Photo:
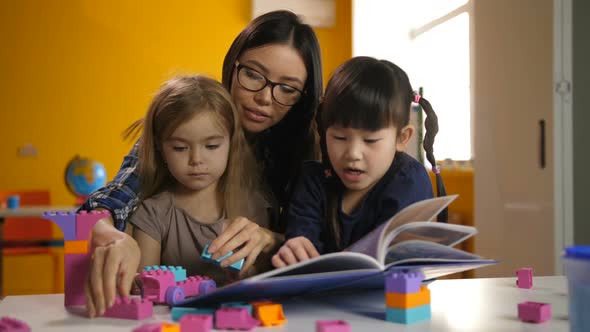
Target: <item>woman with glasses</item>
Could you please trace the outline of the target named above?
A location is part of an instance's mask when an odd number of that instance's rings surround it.
[[[322,89],[322,80],[320,50],[317,38],[311,27],[302,23],[296,15],[287,11],[274,11],[261,16],[249,23],[233,42],[224,59],[222,74],[222,84],[229,90],[238,110],[248,141],[256,155],[274,211],[273,226],[269,229],[258,226],[256,221],[241,217],[234,219],[218,238],[211,243],[209,251],[216,260],[233,250],[234,254],[222,261],[227,266],[245,257],[248,267],[261,254],[270,261],[270,256],[281,243],[283,238],[283,228],[278,221],[278,211],[288,201],[290,181],[296,176],[303,161],[307,159],[318,159],[318,138],[316,125],[314,120]],[[120,171],[111,182],[91,195],[81,208],[85,210],[102,209],[111,211],[112,218],[100,220],[92,231],[93,250],[87,285],[87,300],[99,316],[113,303],[117,292],[123,296],[128,295],[139,264],[140,253],[136,242],[124,232],[129,214],[134,211],[141,198],[137,168],[137,143],[130,153],[125,157]],[[241,278],[255,271],[247,269],[239,273]]]

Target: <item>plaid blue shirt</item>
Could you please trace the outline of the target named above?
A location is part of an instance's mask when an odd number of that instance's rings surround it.
[[[138,204],[139,198],[139,179],[137,167],[138,165],[138,144],[136,143],[129,153],[124,159],[120,169],[115,178],[104,187],[92,193],[81,207],[80,210],[92,210],[98,208],[103,208],[109,210],[113,217],[115,227],[121,231],[125,231],[128,216],[134,211]]]

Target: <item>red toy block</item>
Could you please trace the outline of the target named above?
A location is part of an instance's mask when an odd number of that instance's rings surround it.
[[[86,305],[85,294],[85,283],[89,267],[90,257],[88,253],[84,254],[64,254],[64,306]]]
[[[520,288],[522,288],[529,289],[533,287],[533,269],[531,268],[522,268],[518,270],[517,269],[516,274],[517,278],[516,285]]]
[[[76,216],[76,236],[77,240],[88,240],[90,236],[92,229],[98,220],[111,216],[110,211],[98,211],[94,210],[89,212],[85,211],[80,211]]]
[[[420,291],[421,284],[424,279],[424,275],[419,272],[410,272],[406,273],[402,272],[396,272],[385,276],[385,283],[386,293],[399,293],[401,294],[416,293]]]
[[[2,317],[0,320],[0,332],[31,332],[31,328],[24,322],[20,320],[14,318],[6,317]]]
[[[551,305],[547,303],[534,302],[527,301],[518,304],[518,316],[522,321],[536,323],[542,323],[550,319],[551,319]]]
[[[207,314],[189,314],[182,316],[179,323],[181,332],[210,332],[213,327],[213,315]]]
[[[107,317],[127,319],[140,320],[154,316],[153,315],[153,303],[150,301],[137,298],[117,298],[114,305],[106,310],[103,317]]]
[[[316,332],[350,332],[351,328],[348,322],[341,320],[317,320],[316,323]]]
[[[259,321],[253,318],[248,312],[247,308],[231,307],[222,307],[216,311],[215,316],[216,329],[236,329],[241,330],[250,331],[259,325]]]
[[[74,211],[66,212],[60,211],[56,212],[52,211],[48,211],[43,213],[42,218],[49,220],[58,225],[61,230],[63,234],[64,240],[77,240],[76,235],[76,215]]]

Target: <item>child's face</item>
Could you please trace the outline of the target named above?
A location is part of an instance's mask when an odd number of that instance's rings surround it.
[[[178,182],[182,189],[187,189],[193,191],[199,191],[208,188],[212,190],[216,190],[219,179],[224,173],[227,165],[230,146],[229,133],[221,127],[212,112],[203,112],[196,115],[178,127],[169,138],[162,142],[162,153],[169,171]]]
[[[383,176],[392,164],[396,150],[396,138],[397,130],[393,126],[375,131],[347,128],[335,125],[328,128],[326,134],[326,140],[328,153],[330,161],[335,171],[348,190],[355,191],[360,191],[365,192],[371,189]]]

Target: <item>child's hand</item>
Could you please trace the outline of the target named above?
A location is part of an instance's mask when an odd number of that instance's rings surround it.
[[[274,267],[278,268],[291,265],[303,261],[319,256],[319,254],[317,250],[310,240],[300,235],[299,237],[293,238],[287,241],[272,258],[272,263]]]
[[[217,260],[231,251],[235,252],[231,256],[221,261],[219,265],[226,267],[238,261],[243,258],[246,258],[240,273],[240,277],[244,277],[258,256],[263,250],[267,251],[274,246],[276,242],[272,232],[264,228],[244,217],[238,217],[230,222],[229,226],[213,241],[208,249],[212,259]]]
[[[89,317],[101,316],[107,308],[113,304],[118,292],[121,296],[129,296],[130,291],[140,260],[140,250],[135,240],[125,233],[119,231],[103,219],[98,221],[93,229],[92,238],[92,246],[93,250],[90,262],[89,273],[86,283],[86,300],[88,313]]]

